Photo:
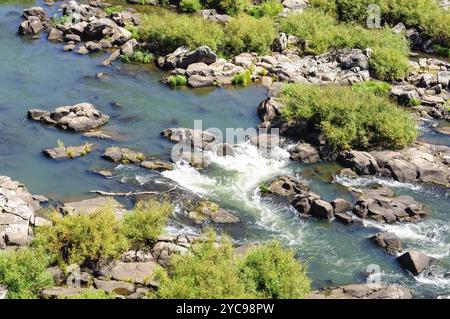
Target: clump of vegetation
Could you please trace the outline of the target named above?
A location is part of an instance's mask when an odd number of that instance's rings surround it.
[[[229,54],[239,54],[245,52],[255,52],[261,54],[267,53],[270,49],[270,47],[277,36],[277,31],[273,20],[267,17],[259,19],[246,15],[241,15],[230,20],[225,29],[225,51]]]
[[[279,15],[283,10],[283,6],[280,1],[276,0],[264,0],[263,2],[257,5],[253,5],[248,11],[248,13],[252,16],[259,18],[266,16],[267,17],[271,17],[273,18]]]
[[[409,101],[408,106],[413,107],[420,106],[421,104],[421,100],[416,98],[413,98]]]
[[[450,48],[447,48],[439,45],[435,45],[434,48],[435,52],[439,55],[447,57],[450,57]]]
[[[247,86],[250,84],[251,80],[251,72],[250,70],[246,70],[234,76],[232,80],[232,84],[234,85],[238,85]]]
[[[8,293],[7,297],[11,299],[26,299],[37,298],[40,290],[53,284],[53,277],[47,270],[48,260],[42,251],[35,249],[24,248],[14,251],[6,251],[0,252],[0,284],[4,285],[8,288]]]
[[[135,249],[149,248],[153,247],[167,222],[169,216],[173,210],[172,206],[168,202],[160,203],[156,201],[140,201],[132,211],[124,216],[122,230],[123,233],[130,243],[131,247]]]
[[[83,156],[87,155],[88,154],[92,151],[92,145],[88,143],[85,143],[83,147],[83,150],[79,153]]]
[[[155,294],[157,298],[188,299],[201,298],[206,299],[245,298],[303,298],[309,291],[309,280],[302,265],[295,261],[291,252],[283,250],[279,244],[269,244],[255,249],[243,259],[233,256],[233,250],[230,240],[224,236],[217,244],[214,232],[209,232],[207,240],[193,246],[192,254],[173,256],[168,270],[160,269],[156,276],[160,284]]]
[[[392,33],[390,29],[371,30],[351,24],[339,23],[336,19],[329,15],[316,10],[307,10],[302,13],[290,15],[281,21],[281,31],[297,36],[302,40],[302,45],[301,49],[306,53],[311,54],[321,54],[335,48],[358,48],[360,49],[371,48],[373,52],[370,62],[371,69],[378,79],[383,80],[392,80],[405,77],[408,73],[409,67],[407,56],[409,52],[409,46],[406,40],[402,37]]]
[[[230,15],[237,15],[247,10],[251,6],[252,0],[202,0],[203,6],[206,8],[215,9],[221,13],[226,13]]]
[[[179,5],[182,12],[184,12],[191,13],[196,12],[202,9],[202,5],[200,1],[201,0],[181,0]]]
[[[365,25],[368,14],[368,6],[372,4],[376,4],[380,6],[382,18],[382,21],[393,25],[402,22],[407,26],[417,28],[425,32],[432,37],[432,40],[446,47],[450,47],[450,12],[443,10],[436,1],[424,0],[331,0],[327,1],[323,0],[310,0],[312,6],[322,9],[328,12],[332,12],[342,21],[362,24]]]
[[[131,55],[123,54],[119,58],[124,62],[129,63],[146,64],[150,64],[153,60],[154,58],[152,54],[148,52],[136,50]]]
[[[306,122],[310,128],[320,131],[324,136],[331,147],[337,150],[342,149],[354,148],[358,149],[383,148],[395,149],[403,147],[413,142],[417,135],[415,122],[410,113],[398,107],[386,97],[377,95],[369,91],[350,87],[337,87],[333,86],[323,87],[301,84],[285,84],[282,89],[280,95],[286,107],[282,111],[284,119],[297,122]]]
[[[171,52],[181,46],[186,46],[193,49],[203,45],[209,46],[212,50],[216,51],[221,46],[223,39],[223,29],[219,24],[209,21],[198,16],[176,14],[166,10],[156,13],[151,13],[144,15],[141,24],[139,31],[139,37],[143,40],[152,43],[157,43],[162,55]]]
[[[68,147],[67,149],[66,147],[66,153],[68,157],[72,159],[75,158],[75,152],[72,148]]]
[[[369,91],[377,95],[382,96],[387,96],[391,89],[391,85],[388,83],[379,81],[372,80],[359,83],[353,84],[354,89],[355,88],[364,90]]]
[[[276,299],[296,299],[303,298],[309,293],[311,288],[305,267],[295,260],[293,251],[284,249],[279,242],[274,241],[250,251],[238,265],[241,275],[245,282],[249,283],[261,298]]]
[[[52,17],[52,21],[53,25],[64,25],[70,21],[70,17],[66,15],[59,16],[56,14]]]
[[[54,226],[45,226],[37,229],[37,233],[33,241],[33,245],[42,249],[50,256],[52,261],[56,263],[63,268],[71,264],[88,265],[94,265],[101,261],[106,261],[116,258],[129,247],[127,240],[121,231],[119,222],[115,219],[114,209],[109,205],[100,208],[88,214],[71,215],[64,217],[55,212],[49,216]]]
[[[177,75],[175,76],[170,76],[167,80],[168,85],[172,87],[186,86],[187,84],[187,78],[183,75]]]
[[[269,185],[266,183],[262,183],[259,187],[261,194],[267,194],[269,191]]]
[[[118,13],[122,11],[123,10],[122,6],[111,6],[104,9],[104,11],[109,15],[113,14],[114,13]]]

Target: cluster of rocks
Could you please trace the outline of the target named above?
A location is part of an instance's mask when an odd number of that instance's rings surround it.
[[[232,224],[240,222],[239,218],[238,218],[229,211],[220,207],[218,204],[208,201],[200,201],[195,207],[187,212],[187,218],[193,221],[197,224],[202,224],[206,222],[211,222],[215,224]]]
[[[423,210],[423,206],[413,198],[410,196],[403,195],[395,197],[394,192],[389,188],[385,186],[381,186],[377,188],[363,189],[353,189],[352,192],[354,196],[358,198],[352,210],[354,214],[363,219],[367,218],[379,221],[385,223],[394,223],[398,221],[413,221],[418,220],[426,216],[426,214]]]
[[[33,226],[37,227],[47,225],[48,221],[43,218],[36,216],[36,212],[40,207],[40,203],[47,200],[43,197],[30,194],[24,185],[17,181],[12,180],[9,176],[0,176],[0,250],[4,249],[8,246],[25,246],[30,240],[33,233]]]
[[[26,20],[22,22],[19,27],[19,34],[24,35],[30,35],[34,37],[38,37],[40,33],[49,28],[50,26],[50,19],[47,13],[40,7],[30,7],[32,8],[24,9],[23,16]]]
[[[106,124],[109,120],[109,116],[103,114],[95,108],[95,106],[89,103],[81,103],[71,106],[61,106],[50,112],[42,109],[32,109],[28,111],[28,118],[32,120],[39,121],[44,124],[57,127],[58,128],[66,131],[81,132],[88,132]]]
[[[450,147],[417,142],[413,145],[400,151],[377,151],[367,152],[350,150],[340,153],[337,159],[343,166],[350,168],[359,175],[378,175],[390,177],[401,182],[415,182],[419,181],[447,186],[450,180],[450,171],[449,167]]]
[[[412,107],[419,112],[424,118],[449,119],[450,115],[446,107],[446,103],[450,100],[450,63],[433,58],[422,58],[417,61],[410,61],[411,69],[411,74],[407,76],[404,81],[395,83],[390,92],[391,96],[395,98],[398,103],[402,105]]]

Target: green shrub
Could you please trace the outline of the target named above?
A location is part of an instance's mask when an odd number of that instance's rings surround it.
[[[372,80],[359,83],[354,84],[353,87],[355,88],[364,90],[369,91],[377,95],[382,96],[387,96],[390,91],[391,87],[392,86],[388,83],[379,81]]]
[[[447,48],[439,45],[435,45],[434,48],[436,54],[447,57],[450,57],[450,48]]]
[[[56,14],[52,17],[52,21],[53,25],[64,25],[70,21],[70,17],[65,15],[59,16]]]
[[[279,0],[264,0],[263,2],[258,5],[256,5],[252,6],[249,10],[249,14],[257,18],[260,18],[265,16],[274,18],[275,17],[279,15],[283,10],[283,6]]]
[[[202,0],[203,5],[206,9],[207,8],[215,9],[221,13],[226,13],[230,15],[237,15],[243,12],[249,8],[251,4],[252,0]]]
[[[152,54],[148,52],[140,51],[134,51],[132,55],[130,55],[122,54],[120,57],[123,62],[129,63],[148,64],[152,62],[154,58]]]
[[[233,249],[230,241],[225,235],[217,244],[214,232],[208,232],[208,240],[194,244],[192,254],[182,255],[173,255],[168,270],[161,269],[157,272],[156,277],[160,284],[155,294],[156,298],[183,299],[192,299],[259,298],[303,298],[309,291],[309,282],[304,267],[294,259],[292,252],[283,250],[279,243],[271,243],[252,250],[248,255],[242,258],[233,256]]]
[[[444,10],[438,5],[437,1],[423,0],[331,0],[327,1],[323,0],[312,0],[312,5],[328,12],[334,11],[336,15],[341,21],[354,22],[365,25],[367,17],[367,6],[371,4],[377,4],[381,7],[382,20],[392,25],[402,21],[407,27],[416,27],[430,35],[433,40],[445,46],[450,47],[450,12]]]
[[[16,251],[6,251],[0,252],[0,284],[4,285],[8,288],[8,293],[7,297],[11,299],[22,299],[37,298],[40,290],[53,284],[53,276],[46,270],[48,265],[48,258],[40,250],[23,248]]]
[[[302,41],[303,49],[305,53],[312,54],[321,54],[335,48],[357,48],[361,49],[370,48],[374,51],[370,62],[370,66],[374,74],[381,80],[392,80],[398,78],[402,78],[407,75],[409,66],[407,56],[409,52],[409,47],[407,42],[404,38],[392,33],[388,28],[377,30],[370,30],[356,25],[338,23],[333,17],[324,13],[312,9],[298,14],[293,14],[281,20],[281,29],[282,31],[299,37]]]
[[[132,211],[124,216],[122,228],[122,232],[129,241],[133,249],[152,248],[156,242],[158,237],[162,232],[173,209],[169,203],[161,203],[154,201],[140,201]]]
[[[346,87],[336,87],[332,86],[322,87],[300,84],[285,84],[280,94],[285,106],[282,112],[285,120],[308,123],[310,128],[318,130],[323,134],[327,141],[335,150],[351,148],[362,149],[379,148],[387,148],[394,149],[403,147],[413,142],[417,135],[416,126],[411,114],[395,105],[386,97],[376,95],[370,91]]]
[[[185,86],[187,85],[187,78],[183,75],[177,75],[175,76],[170,76],[167,81],[168,85],[172,87]]]
[[[158,13],[151,13],[143,15],[141,25],[139,31],[139,37],[143,40],[148,42],[157,44],[161,54],[169,53],[181,46],[186,46],[192,49],[205,45],[209,46],[214,51],[220,47],[223,39],[223,32],[222,28],[219,24],[209,21],[198,16],[186,15],[181,15],[164,10]]]
[[[110,260],[116,258],[128,248],[128,243],[125,237],[120,230],[120,226],[115,216],[113,207],[107,205],[96,210],[88,214],[72,215],[64,217],[55,212],[50,216],[54,226],[39,227],[32,245],[42,248],[52,257],[52,261],[56,262],[63,268],[71,264],[88,265],[94,265],[100,261]]]
[[[180,3],[180,7],[181,11],[191,13],[196,12],[202,9],[202,5],[200,2],[200,0],[181,0]]]
[[[270,18],[264,17],[260,19],[257,19],[247,15],[241,15],[230,20],[225,29],[225,44],[227,53],[236,55],[245,52],[255,52],[261,54],[267,53],[277,36],[277,33],[274,22]]]
[[[98,300],[103,299],[114,299],[116,298],[115,294],[107,292],[103,290],[91,289],[87,289],[87,290],[83,292],[76,295],[64,298],[62,299],[84,299],[82,300],[94,299]]]
[[[251,80],[251,71],[249,70],[245,70],[245,71],[234,76],[234,77],[232,80],[232,84],[234,85],[238,85],[247,86],[250,84]]]
[[[103,10],[109,15],[111,15],[113,13],[117,13],[122,11],[124,9],[120,6],[110,6],[112,7],[108,7]]]
[[[279,242],[271,242],[249,252],[240,263],[239,268],[243,278],[248,283],[250,283],[262,298],[275,299],[297,299],[304,298],[310,291],[310,281],[307,276],[306,271],[302,264],[296,261],[292,251],[284,249]]]

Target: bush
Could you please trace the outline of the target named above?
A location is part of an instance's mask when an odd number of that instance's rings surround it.
[[[200,2],[200,0],[181,0],[180,3],[180,7],[181,11],[191,13],[196,12],[202,9],[202,5]]]
[[[130,243],[133,249],[151,248],[157,242],[157,237],[161,234],[163,229],[167,222],[169,216],[174,208],[168,203],[161,203],[154,201],[140,201],[132,211],[124,216],[122,228],[123,233]]]
[[[260,18],[265,16],[274,18],[275,17],[279,15],[283,10],[283,6],[279,0],[264,0],[261,4],[252,6],[249,10],[249,14],[257,18]]]
[[[170,76],[167,81],[168,85],[172,87],[185,86],[187,85],[187,78],[183,75],[177,75],[175,76]]]
[[[447,47],[450,47],[450,12],[444,10],[438,5],[437,1],[423,0],[331,0],[327,1],[323,0],[313,0],[312,5],[329,12],[333,10],[338,18],[342,21],[350,22],[354,22],[365,25],[367,17],[367,6],[371,4],[378,4],[381,8],[382,20],[392,25],[402,22],[409,27],[414,27],[424,31],[431,36],[433,40]]]
[[[249,70],[245,70],[245,71],[241,73],[236,75],[232,80],[232,84],[235,85],[239,85],[246,86],[250,84],[251,80],[251,71]]]
[[[302,298],[309,292],[309,281],[306,277],[303,266],[294,260],[292,252],[283,250],[279,244],[273,243],[255,249],[242,259],[233,256],[233,250],[230,240],[223,236],[217,245],[214,233],[209,232],[208,240],[194,245],[192,254],[173,256],[168,270],[160,269],[157,273],[156,278],[160,284],[155,296],[159,298],[182,299],[192,299],[259,298]]]
[[[216,9],[218,11],[222,13],[226,13],[230,15],[238,15],[238,14],[243,12],[250,7],[251,3],[251,0],[202,0],[203,6],[206,8]]]
[[[378,148],[376,147],[394,149],[403,147],[413,142],[417,135],[415,124],[411,114],[395,105],[386,97],[376,95],[370,91],[357,89],[350,87],[336,87],[332,86],[322,87],[300,84],[288,84],[283,86],[280,95],[286,107],[282,111],[284,118],[290,121],[306,122],[311,129],[316,129],[322,133],[331,147],[336,150],[352,148],[363,149]]]
[[[359,26],[355,26],[351,24],[343,24],[339,23],[331,16],[316,10],[306,10],[305,12],[288,16],[281,21],[281,29],[282,31],[299,37],[303,42],[303,50],[309,54],[321,54],[335,48],[357,48],[361,49],[370,48],[374,51],[370,62],[370,66],[374,74],[381,80],[392,80],[406,76],[409,68],[408,59],[409,47],[407,42],[404,38],[394,34],[387,28],[379,30],[369,30]]]
[[[370,80],[372,81],[368,81],[354,84],[353,87],[359,89],[365,90],[373,93],[376,95],[383,96],[387,96],[390,91],[391,87],[392,86],[388,83],[379,81]]]
[[[295,260],[293,251],[283,249],[279,242],[271,242],[249,252],[240,263],[239,268],[244,280],[252,285],[262,298],[275,299],[295,299],[304,298],[310,291],[310,281],[307,276],[305,268],[300,263]]]
[[[209,46],[213,50],[217,50],[221,46],[223,38],[223,32],[222,28],[219,24],[209,21],[198,16],[186,15],[181,15],[164,10],[158,13],[151,13],[143,15],[142,22],[139,31],[139,38],[148,42],[157,44],[160,52],[159,53],[164,54],[172,52],[180,46],[186,46],[193,49],[203,45]]]
[[[0,284],[5,285],[8,290],[8,298],[13,299],[24,299],[37,298],[40,290],[53,284],[53,276],[46,270],[48,265],[48,259],[40,250],[23,248],[16,251],[8,251],[0,252]]]
[[[277,36],[277,33],[274,22],[269,18],[265,17],[260,19],[257,19],[247,15],[240,15],[239,17],[231,19],[231,21],[225,26],[225,44],[227,53],[236,55],[245,52],[255,52],[261,54],[267,53]]]
[[[45,249],[51,257],[53,261],[59,264],[63,268],[71,264],[88,265],[94,265],[101,261],[111,260],[118,257],[123,252],[128,249],[128,243],[125,237],[120,230],[120,226],[115,217],[114,210],[111,206],[104,206],[89,214],[72,215],[64,217],[55,212],[49,216],[54,226],[39,227],[32,245]]]

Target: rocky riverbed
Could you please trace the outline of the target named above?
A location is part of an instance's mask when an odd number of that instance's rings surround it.
[[[92,189],[104,194],[122,193],[114,202],[118,219],[147,191],[169,196],[178,206],[167,228],[168,235],[160,237],[152,251],[130,251],[121,256],[120,260],[101,269],[74,269],[66,275],[54,267],[52,271],[57,286],[41,291],[44,299],[78,294],[88,287],[109,291],[125,298],[140,298],[157,283],[146,281],[157,265],[167,266],[171,253],[186,253],[194,242],[201,239],[201,225],[212,225],[231,234],[236,246],[277,238],[294,249],[308,262],[315,291],[310,298],[388,298],[435,297],[446,294],[449,288],[448,275],[450,239],[447,234],[450,223],[448,218],[449,150],[447,136],[442,134],[442,145],[418,142],[402,150],[365,152],[354,150],[330,154],[320,137],[310,132],[300,137],[289,135],[281,148],[275,146],[269,156],[260,153],[257,147],[263,138],[236,145],[224,144],[213,134],[190,129],[194,119],[201,118],[207,126],[228,127],[277,127],[289,129],[280,117],[281,104],[276,93],[281,82],[306,82],[319,85],[346,85],[367,81],[372,77],[368,63],[371,57],[371,50],[340,50],[313,57],[287,50],[289,44],[299,40],[282,33],[271,54],[264,56],[245,53],[227,60],[220,58],[206,46],[191,50],[182,48],[157,60],[157,68],[150,69],[150,77],[140,68],[124,64],[116,58],[146,45],[135,41],[124,27],[125,23],[139,24],[139,15],[133,10],[106,15],[101,2],[94,1],[85,6],[73,1],[62,4],[63,13],[76,7],[82,11],[82,21],[69,27],[53,26],[50,21],[54,10],[37,1],[41,8],[0,7],[10,26],[0,25],[13,44],[0,48],[9,63],[16,61],[15,51],[23,59],[37,59],[28,68],[48,86],[44,88],[26,78],[27,69],[15,62],[18,69],[1,82],[0,90],[13,102],[0,104],[6,120],[0,123],[6,135],[1,138],[0,158],[5,164],[0,181],[0,249],[27,245],[35,227],[49,223],[36,213],[46,198],[32,195],[17,179],[24,181],[32,192],[42,193],[51,199],[51,204],[66,214],[87,213],[106,202],[106,196],[94,197]],[[448,120],[449,79],[450,65],[434,57],[411,61],[412,72],[402,83],[394,83],[391,95],[429,120],[439,119]],[[367,267],[375,264],[383,270],[385,286],[373,290],[355,283],[364,282]],[[241,89],[229,88],[234,76],[252,67],[252,80],[263,85]],[[175,75],[186,76],[188,85],[199,90],[171,90],[159,81]],[[172,162],[169,158],[171,146],[181,141],[196,152],[181,155],[184,161]],[[306,1],[284,1],[286,11],[303,9]],[[18,89],[10,87],[7,81],[38,96],[17,98]],[[54,162],[39,155],[42,149],[47,156],[59,159],[80,157],[73,161]],[[226,17],[204,12],[205,17],[226,24]],[[19,24],[19,33],[27,36],[19,41],[14,33]],[[49,54],[55,63],[46,70]],[[12,133],[11,127],[22,125],[18,133]],[[108,74],[105,79],[98,78],[99,73]],[[75,146],[55,145],[59,141]],[[85,147],[94,140],[97,147]],[[196,153],[202,156],[200,163],[195,159]],[[410,106],[414,100],[420,100],[419,105]],[[48,91],[55,95],[49,100]]]

